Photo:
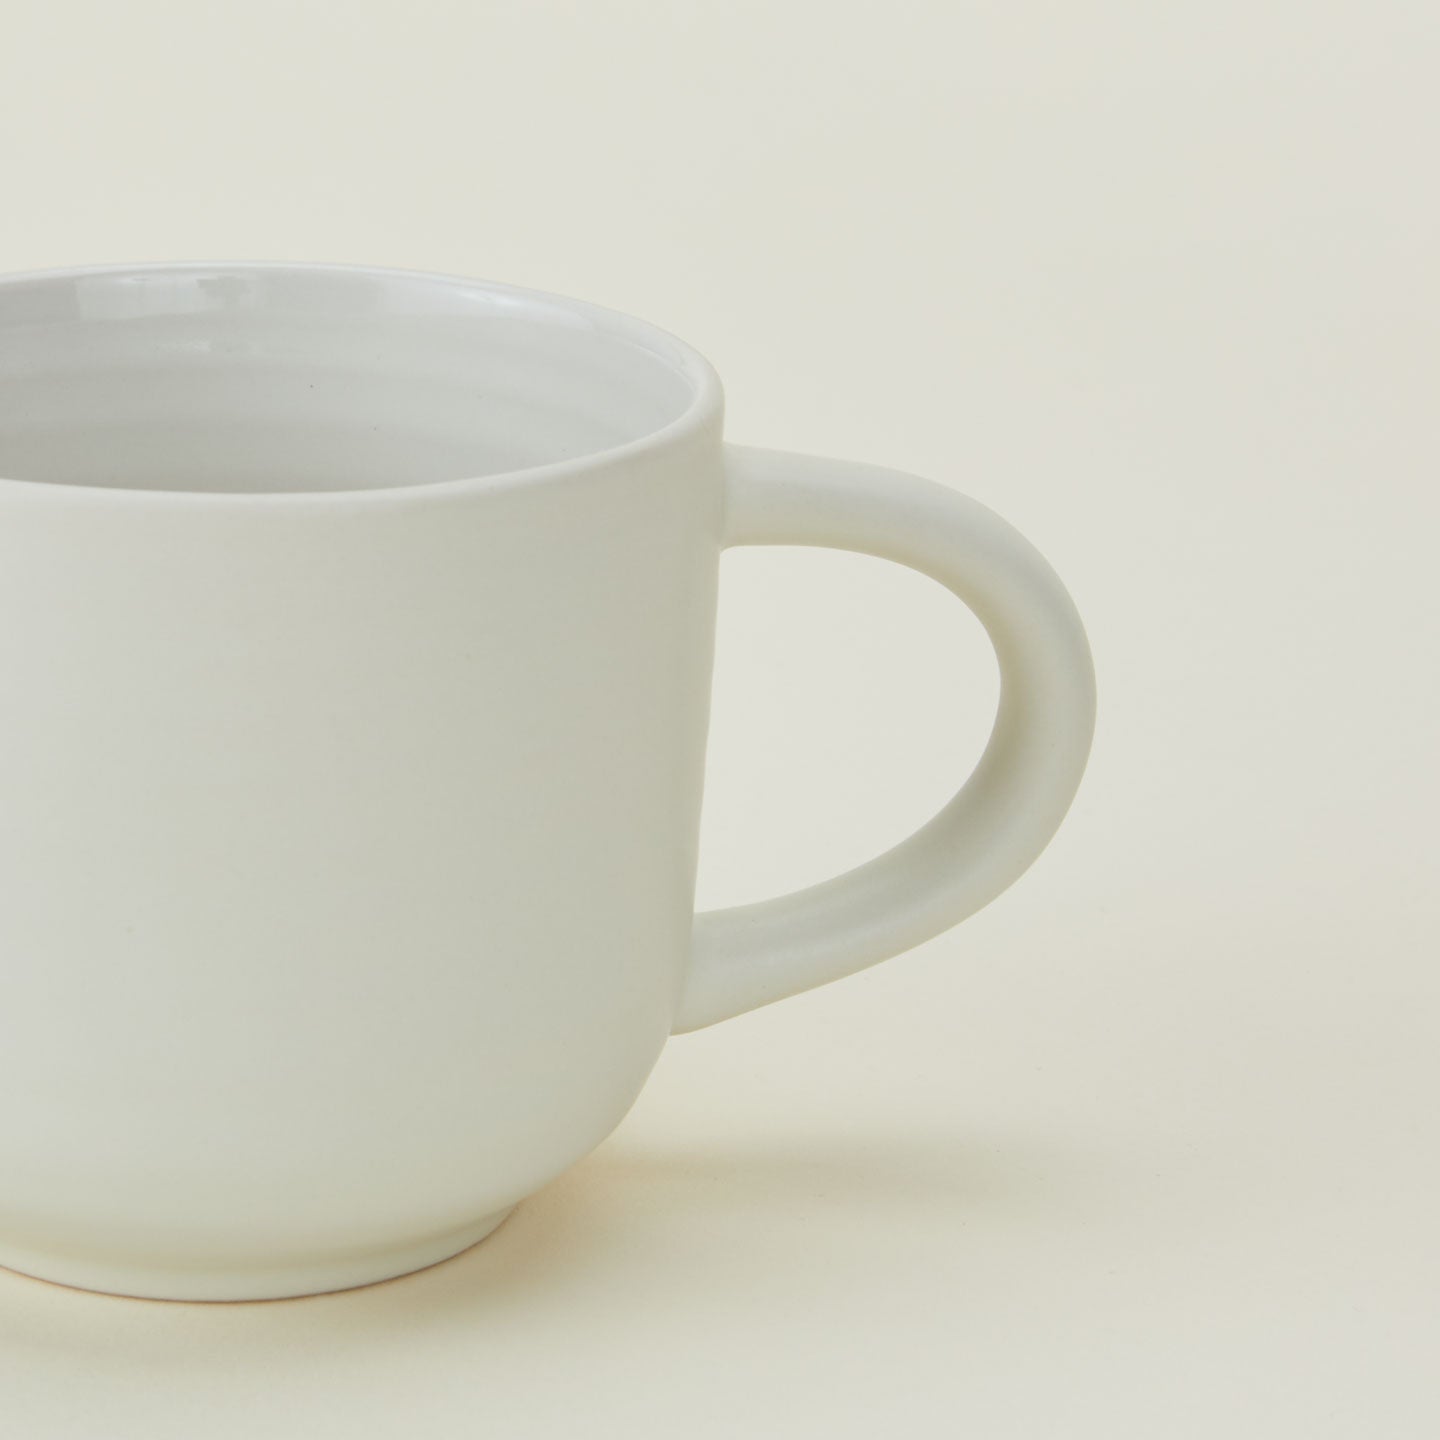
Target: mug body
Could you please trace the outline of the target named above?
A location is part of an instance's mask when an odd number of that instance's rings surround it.
[[[410,1270],[464,1247],[607,1135],[631,1104],[670,1032],[688,962],[721,521],[721,395],[705,362],[660,331],[592,307],[476,282],[338,267],[161,266],[49,273],[0,281],[0,1181],[0,1264],[84,1287],[177,1298],[248,1298],[339,1288]]]

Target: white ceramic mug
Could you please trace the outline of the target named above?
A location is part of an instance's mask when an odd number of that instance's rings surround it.
[[[722,444],[720,384],[701,356],[650,326],[585,304],[472,280],[333,266],[162,265],[49,272],[0,280],[0,924],[0,1264],[81,1287],[177,1299],[274,1297],[354,1286],[418,1268],[472,1245],[529,1194],[595,1147],[625,1114],[670,1036],[853,972],[949,928],[1012,883],[1049,840],[1077,788],[1093,729],[1093,675],[1082,627],[1061,582],[1025,540],[988,510],[937,485],[886,470]],[[1002,697],[990,745],[966,786],[916,835],[857,871],[781,900],[692,916],[719,552],[746,544],[809,544],[864,551],[924,570],[980,616],[999,655]]]

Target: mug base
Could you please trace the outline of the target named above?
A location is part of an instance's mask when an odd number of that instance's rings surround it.
[[[506,1220],[516,1207],[510,1206],[462,1229],[411,1246],[361,1254],[310,1265],[207,1270],[202,1268],[166,1269],[161,1267],[110,1265],[14,1248],[0,1242],[0,1267],[31,1278],[78,1289],[126,1297],[157,1300],[216,1302],[275,1300],[347,1290],[397,1278],[448,1260],[484,1240]]]

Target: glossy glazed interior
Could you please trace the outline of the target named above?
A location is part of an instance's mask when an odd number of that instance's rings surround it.
[[[661,331],[602,309],[507,287],[437,276],[331,266],[183,265],[54,272],[0,281],[0,476],[10,480],[129,489],[216,492],[344,491],[408,486],[513,472],[612,450],[664,430],[689,413],[708,378],[702,361]]]

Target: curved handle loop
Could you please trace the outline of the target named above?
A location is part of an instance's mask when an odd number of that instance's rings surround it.
[[[887,853],[832,880],[768,901],[697,915],[691,968],[675,1025],[676,1033],[698,1028],[847,975],[915,946],[964,920],[1012,884],[1043,850],[1068,810],[1087,761],[1095,714],[1094,674],[1084,630],[1068,593],[1042,556],[1012,527],[981,505],[933,482],[867,465],[731,446],[727,448],[727,545],[810,545],[856,551],[899,562],[937,579],[972,609],[989,634],[999,662],[1000,696],[994,729],[980,761],[963,787],[931,821]]]

